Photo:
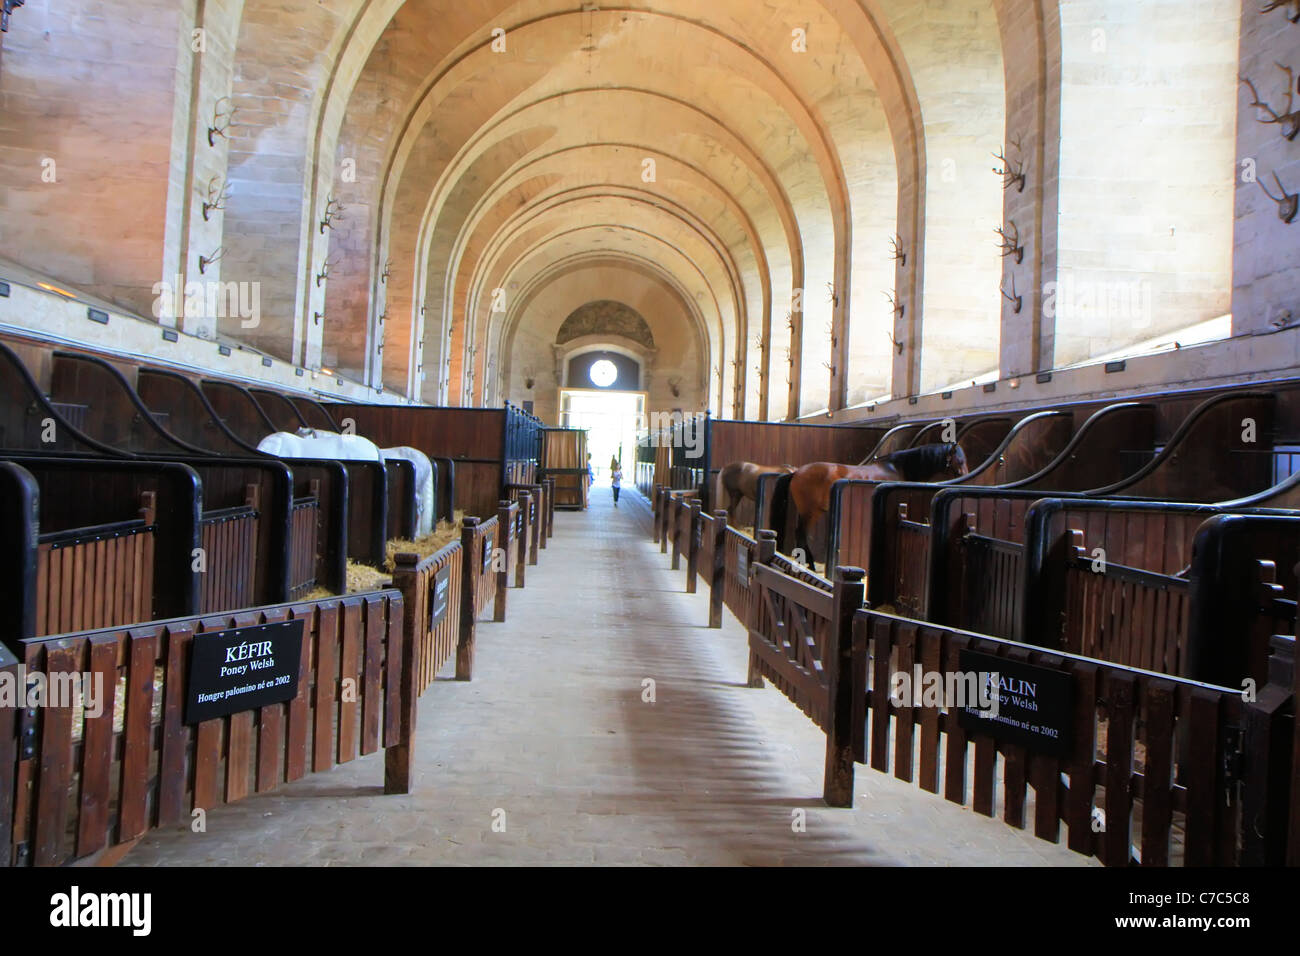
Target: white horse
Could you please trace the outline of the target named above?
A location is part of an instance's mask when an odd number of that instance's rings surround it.
[[[282,458],[304,458],[384,462],[385,458],[412,461],[415,473],[418,536],[430,533],[435,522],[434,505],[433,469],[429,458],[417,449],[404,446],[380,450],[375,443],[359,435],[343,434],[308,428],[299,428],[298,433],[276,432],[260,441],[257,450]]]

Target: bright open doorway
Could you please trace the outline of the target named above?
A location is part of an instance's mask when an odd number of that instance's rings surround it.
[[[647,393],[637,391],[611,391],[596,389],[561,388],[560,393],[561,427],[588,430],[587,449],[590,454],[597,484],[608,484],[611,457],[617,458],[622,466],[625,488],[634,484],[628,476],[632,473],[639,425],[644,422]]]

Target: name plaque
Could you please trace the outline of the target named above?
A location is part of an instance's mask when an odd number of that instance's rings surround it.
[[[192,724],[293,699],[297,694],[304,621],[299,619],[196,634],[191,643],[189,678],[184,722]]]
[[[970,702],[958,710],[958,724],[969,733],[985,734],[1023,746],[1035,752],[1058,756],[1067,754],[1071,743],[1073,707],[1073,684],[1069,673],[964,649],[959,654],[960,667],[964,673],[979,673],[981,681],[990,681],[995,673],[998,680],[997,688],[981,689],[981,695],[990,700],[996,693],[997,707],[992,716],[981,712],[978,701]]]

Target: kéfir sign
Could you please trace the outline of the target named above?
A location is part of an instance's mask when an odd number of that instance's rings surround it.
[[[1023,746],[1035,752],[1059,756],[1068,752],[1071,741],[1073,702],[1073,685],[1070,673],[1027,664],[962,648],[959,655],[959,665],[963,672],[979,674],[979,680],[991,680],[997,674],[998,686],[990,691],[998,696],[998,706],[992,716],[982,715],[977,701],[958,709],[958,724],[969,733],[984,734]]]
[[[184,722],[191,724],[290,700],[296,696],[301,655],[304,620],[295,620],[196,634],[191,643],[189,682]]]

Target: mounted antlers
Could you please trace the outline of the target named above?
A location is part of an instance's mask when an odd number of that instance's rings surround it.
[[[1278,205],[1278,216],[1285,223],[1290,224],[1300,211],[1300,194],[1289,194],[1275,171],[1273,177],[1282,195],[1278,198],[1271,193],[1262,181],[1257,181],[1262,191],[1273,201]]]
[[[892,346],[895,350],[896,354],[902,355],[904,350],[904,342],[895,339],[891,333],[887,331],[887,336]]]
[[[1013,272],[1011,276],[1012,282],[1012,290],[1009,295],[1004,289],[1000,289],[1001,295],[1013,304],[1013,313],[1018,314],[1022,311],[1023,299],[1016,290],[1015,276]]]
[[[1281,9],[1290,8],[1286,15],[1290,22],[1295,23],[1300,23],[1300,0],[1270,0],[1260,11],[1261,14],[1266,14],[1274,10]]]
[[[669,378],[667,382],[669,389],[674,397],[679,397],[680,395],[681,378]]]
[[[890,292],[882,292],[890,304],[895,316],[901,318],[904,314],[906,306],[897,300],[895,294]]]
[[[837,292],[833,283],[827,281],[828,299],[834,306],[838,306],[839,302],[839,297]]]
[[[226,138],[227,131],[232,127],[240,125],[236,120],[238,109],[229,97],[221,97],[215,103],[212,123],[207,129],[209,146],[215,147],[215,137],[220,136]]]
[[[380,279],[381,284],[385,284],[391,275],[392,260],[388,259],[381,274]]]
[[[891,259],[899,262],[902,267],[906,267],[907,257],[906,253],[903,249],[901,236],[896,234],[890,241],[892,249]]]
[[[319,288],[323,282],[328,278],[331,268],[337,263],[333,260],[328,260],[322,264],[321,271],[315,275],[316,286]]]
[[[206,201],[202,205],[202,216],[204,221],[208,221],[212,211],[224,209],[229,196],[229,183],[224,181],[218,189],[217,184],[217,177],[212,177],[208,185]]]
[[[1005,155],[1006,147],[1004,146],[1001,152],[993,154],[994,158],[1001,162],[1002,168],[994,167],[992,171],[1003,178],[1003,188],[1008,189],[1014,184],[1018,186],[1018,191],[1023,192],[1026,182],[1023,159],[1014,167]],[[1023,151],[1019,139],[1009,142],[1019,154]]]
[[[341,214],[344,208],[339,200],[333,197],[332,193],[327,196],[327,202],[324,213],[324,217],[320,224],[320,232],[322,236],[327,228],[334,228],[334,223],[342,220]]]
[[[1294,77],[1291,68],[1277,62],[1277,67],[1287,75],[1285,112],[1280,114],[1261,98],[1254,84],[1248,77],[1239,76],[1239,81],[1249,88],[1253,98],[1251,106],[1259,109],[1272,118],[1256,117],[1257,121],[1266,125],[1276,124],[1280,126],[1282,135],[1289,140],[1294,140],[1300,132],[1300,110],[1294,110]],[[1300,5],[1300,0],[1295,1]]]
[[[200,256],[199,261],[199,270],[201,275],[206,273],[206,269],[224,256],[225,252],[224,246],[220,246],[211,257]]]
[[[1002,241],[999,246],[1002,250],[1002,257],[1014,256],[1017,264],[1023,263],[1024,248],[1020,241],[1018,229],[1014,221],[1010,221],[1011,234],[1010,235],[1001,227],[994,229],[995,233],[1001,237]]]

